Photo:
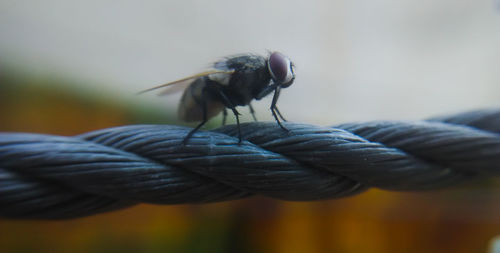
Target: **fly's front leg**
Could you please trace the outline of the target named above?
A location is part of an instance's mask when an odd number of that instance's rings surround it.
[[[280,92],[280,87],[278,86],[275,90],[273,97],[271,106],[270,108],[272,112],[272,114],[275,119],[280,127],[284,130],[288,132],[289,130],[283,126],[279,119],[276,110],[277,112],[277,108],[276,106],[277,102]],[[279,111],[278,112],[279,114]]]
[[[278,108],[276,104],[275,107],[274,106],[276,113],[277,111],[278,116],[284,121],[287,122],[287,120],[283,117],[281,113],[278,109]]]

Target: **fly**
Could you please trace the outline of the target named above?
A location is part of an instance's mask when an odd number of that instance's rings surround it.
[[[228,57],[213,64],[213,69],[178,80],[147,89],[139,93],[143,93],[157,89],[166,88],[158,94],[164,95],[185,89],[178,107],[178,117],[182,120],[188,122],[200,122],[183,140],[184,144],[211,118],[223,111],[223,124],[225,124],[228,109],[230,109],[236,118],[240,142],[242,142],[239,118],[240,113],[236,110],[236,106],[249,106],[252,117],[256,120],[255,113],[250,102],[255,99],[259,100],[274,92],[270,109],[277,123],[283,130],[288,131],[282,124],[280,120],[286,121],[278,109],[277,104],[281,89],[289,87],[295,80],[294,65],[289,58],[278,52],[272,52],[267,57],[250,54]]]

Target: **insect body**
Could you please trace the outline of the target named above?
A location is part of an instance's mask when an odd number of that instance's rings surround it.
[[[184,143],[201,127],[211,118],[223,111],[223,123],[227,114],[226,108],[230,109],[236,117],[239,134],[239,139],[241,143],[241,137],[239,121],[239,113],[235,106],[249,106],[255,120],[254,111],[250,103],[254,99],[259,100],[273,92],[274,92],[272,103],[270,108],[275,119],[282,129],[286,130],[278,118],[285,120],[279,111],[276,104],[282,88],[290,87],[295,78],[293,63],[285,56],[278,52],[273,52],[267,57],[256,55],[244,55],[229,57],[224,60],[215,63],[212,70],[148,89],[143,92],[165,87],[171,86],[163,91],[160,95],[168,94],[177,90],[177,86],[170,85],[179,84],[188,85],[183,94],[178,109],[178,115],[181,120],[189,122],[200,121],[196,128],[189,132],[185,138]]]

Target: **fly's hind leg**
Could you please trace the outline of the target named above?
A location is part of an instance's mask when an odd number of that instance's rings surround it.
[[[206,88],[203,88],[202,93],[203,94],[201,97],[200,105],[202,109],[202,121],[193,129],[187,134],[183,141],[183,144],[186,145],[188,141],[194,134],[197,131],[205,124],[206,124],[208,120],[207,117],[207,103],[205,94],[206,92]]]

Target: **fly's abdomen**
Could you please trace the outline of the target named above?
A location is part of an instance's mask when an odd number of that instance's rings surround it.
[[[224,106],[222,103],[215,99],[207,93],[204,94],[203,90],[206,86],[205,79],[203,78],[198,78],[185,90],[180,101],[178,109],[178,117],[183,121],[190,122],[203,121],[203,102],[206,106],[207,120],[219,114],[223,110]]]

